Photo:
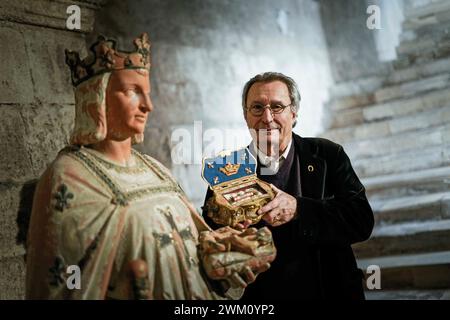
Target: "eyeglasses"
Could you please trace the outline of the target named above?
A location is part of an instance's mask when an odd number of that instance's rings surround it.
[[[281,113],[288,107],[292,106],[292,104],[286,105],[280,104],[268,105],[264,106],[261,104],[255,104],[246,109],[254,116],[260,116],[264,113],[266,108],[270,109],[272,115]]]

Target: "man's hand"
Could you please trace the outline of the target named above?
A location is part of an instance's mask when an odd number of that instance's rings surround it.
[[[271,184],[272,189],[274,190],[276,195],[274,199],[264,206],[258,211],[258,214],[264,214],[262,219],[272,226],[279,226],[288,222],[294,218],[297,214],[297,199],[294,197],[282,191]]]

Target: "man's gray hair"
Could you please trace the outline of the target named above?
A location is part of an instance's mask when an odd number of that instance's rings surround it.
[[[246,102],[249,91],[252,85],[258,82],[263,82],[265,83],[275,81],[280,81],[286,84],[289,94],[291,101],[291,110],[296,113],[297,118],[298,114],[301,98],[296,82],[292,78],[281,73],[275,72],[266,72],[257,75],[252,78],[245,84],[242,95],[242,105],[245,118],[246,116]],[[293,126],[293,128],[296,124],[297,120],[295,119]]]

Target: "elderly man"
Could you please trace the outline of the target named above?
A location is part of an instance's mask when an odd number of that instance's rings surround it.
[[[249,286],[243,299],[292,299],[325,298],[364,299],[362,282],[363,274],[357,267],[351,244],[369,239],[374,223],[373,213],[365,195],[365,190],[354,171],[348,157],[341,146],[328,140],[317,138],[303,138],[293,133],[292,129],[296,123],[299,108],[300,96],[297,86],[293,79],[280,73],[268,72],[256,76],[249,80],[243,89],[242,102],[244,117],[252,135],[253,141],[249,147],[258,160],[258,177],[271,184],[276,195],[274,199],[259,210],[263,218],[260,224],[267,225],[272,232],[278,254],[269,271],[259,276],[254,283]],[[204,211],[204,218],[211,227],[217,227]],[[208,190],[206,201],[213,193]]]

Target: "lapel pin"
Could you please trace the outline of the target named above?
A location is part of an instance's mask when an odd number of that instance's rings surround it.
[[[312,165],[308,165],[307,169],[308,169],[309,172],[313,172],[314,171],[314,167]]]

